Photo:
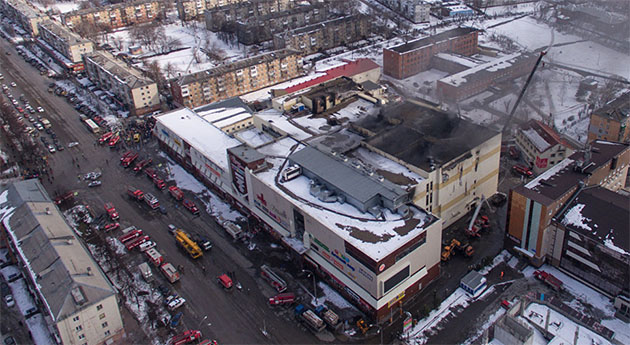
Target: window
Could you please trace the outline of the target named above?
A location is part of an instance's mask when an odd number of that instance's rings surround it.
[[[75,316],[73,319],[74,322],[79,321],[80,317],[79,319],[79,316]]]
[[[102,319],[106,317],[105,313],[103,313],[99,315],[99,319]]]
[[[104,322],[103,324],[102,322],[102,328],[104,328],[108,327],[108,322]]]
[[[99,311],[103,309],[103,308],[102,304],[98,304],[100,305],[97,305],[96,310]]]
[[[383,294],[387,293],[387,292],[393,288],[409,276],[409,266],[406,266],[406,267],[384,282],[384,289]]]
[[[109,336],[111,334],[110,330],[108,330],[104,332],[104,336]]]
[[[85,338],[85,335],[84,334],[80,334],[78,337],[79,340],[81,340]]]

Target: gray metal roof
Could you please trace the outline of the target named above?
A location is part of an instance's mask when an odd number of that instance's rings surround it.
[[[386,180],[380,182],[375,178],[371,178],[361,171],[312,147],[307,146],[301,150],[296,152],[289,156],[289,160],[301,166],[303,170],[308,170],[321,179],[335,188],[360,202],[366,203],[374,198],[378,196],[390,200],[395,200],[402,196],[407,195],[406,191]]]
[[[52,318],[56,321],[67,317],[116,293],[114,288],[65,220],[63,216],[52,202],[41,185],[36,179],[16,182],[0,190],[0,195],[7,196],[7,203],[0,205],[0,216],[13,248],[17,248],[17,253],[24,265],[28,267],[26,274],[32,272],[29,281],[35,280]],[[79,290],[84,300],[80,303],[76,302],[72,294],[73,290]]]
[[[476,271],[471,271],[461,279],[461,283],[473,289],[474,290],[483,283],[484,276],[483,275]]]

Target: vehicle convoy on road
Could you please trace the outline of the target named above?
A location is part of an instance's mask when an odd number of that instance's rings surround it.
[[[203,253],[201,249],[197,243],[191,239],[187,233],[180,229],[176,229],[174,233],[176,242],[178,246],[188,254],[192,259],[196,259],[202,257]]]

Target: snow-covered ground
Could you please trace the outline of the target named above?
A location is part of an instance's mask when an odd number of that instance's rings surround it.
[[[53,10],[53,12],[65,13],[73,11],[79,9],[80,1],[74,2],[55,2],[51,4],[47,4],[45,5],[39,2],[30,2],[35,6],[43,11]]]
[[[163,26],[166,37],[179,40],[179,50],[167,54],[157,55],[150,51],[149,47],[142,45],[131,37],[129,29],[119,30],[108,35],[106,43],[122,52],[127,52],[130,46],[142,46],[142,54],[136,56],[148,62],[157,61],[167,78],[175,77],[181,74],[188,74],[212,68],[224,62],[228,62],[244,58],[248,53],[248,48],[237,43],[229,44],[220,39],[216,33],[207,30],[199,23],[197,29],[193,26],[182,26],[180,22]],[[202,50],[207,48],[216,54],[222,55],[224,59],[220,61],[213,60],[205,54]]]
[[[218,219],[234,221],[243,217],[239,212],[231,208],[229,204],[226,203],[210,191],[192,175],[190,174],[179,165],[175,163],[168,157],[169,176],[170,179],[176,182],[177,186],[183,189],[188,190],[198,195],[204,204],[206,209],[209,214]],[[164,153],[160,153],[163,157],[167,157]],[[208,201],[203,197],[206,197],[210,200]]]
[[[627,55],[591,41],[581,42],[585,39],[575,35],[557,32],[547,24],[530,17],[524,17],[487,30],[488,34],[493,33],[509,37],[518,45],[529,50],[533,50],[563,43],[575,42],[570,44],[551,48],[543,61],[553,62],[567,66],[597,73],[617,75],[624,78],[630,78],[630,63],[619,63],[628,59]]]

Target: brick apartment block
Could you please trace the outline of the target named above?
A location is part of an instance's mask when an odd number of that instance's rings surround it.
[[[383,73],[398,79],[403,79],[412,76],[429,68],[432,59],[436,54],[444,52],[450,52],[468,56],[473,54],[477,51],[478,41],[478,33],[477,29],[467,27],[463,27],[446,31],[436,35],[423,38],[393,47],[383,49]]]
[[[278,0],[257,0],[253,1],[248,1],[207,9],[204,13],[206,28],[214,32],[221,31],[235,32],[236,22],[244,20],[250,17],[257,17],[285,11],[291,8],[292,3],[286,0],[276,1]]]
[[[247,8],[249,15],[256,15],[256,13],[264,13],[268,8],[272,12],[279,11],[283,11],[289,8],[293,4],[293,0],[178,0],[176,5],[177,7],[178,15],[181,20],[188,21],[201,18],[209,10],[217,9],[221,11],[229,11],[234,8],[234,9]]]
[[[192,108],[240,95],[300,76],[302,72],[301,53],[297,51],[288,49],[284,49],[252,57],[177,78],[170,80],[171,92],[175,101],[187,107]]]
[[[162,16],[165,8],[163,1],[153,0],[137,0],[130,2],[126,2],[95,8],[91,8],[69,12],[61,15],[61,21],[70,28],[76,29],[85,23],[94,25],[100,29],[114,29],[124,27],[138,23],[145,23],[153,21]]]
[[[309,54],[347,44],[363,39],[370,34],[370,23],[367,17],[363,15],[354,15],[335,19],[280,33],[274,35],[274,47],[277,49],[286,48],[292,48],[300,51],[305,54]]]

